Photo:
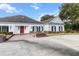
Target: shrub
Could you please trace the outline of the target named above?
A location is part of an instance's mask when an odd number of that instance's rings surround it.
[[[14,33],[12,32],[0,32],[0,34],[10,35]]]
[[[75,31],[71,29],[66,29],[66,31],[64,32],[69,33],[74,33]]]
[[[47,36],[46,33],[44,33],[38,32],[40,33],[36,33],[36,37],[43,37]]]
[[[76,23],[72,24],[66,24],[65,27],[66,32],[79,32],[79,23]]]

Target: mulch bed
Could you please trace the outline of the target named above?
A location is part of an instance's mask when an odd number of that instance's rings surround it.
[[[36,37],[46,37],[47,36],[46,33],[44,33],[38,32],[37,34],[36,32]]]

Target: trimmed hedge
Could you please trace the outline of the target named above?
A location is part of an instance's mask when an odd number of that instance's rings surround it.
[[[14,33],[12,32],[0,32],[0,34],[10,35]]]

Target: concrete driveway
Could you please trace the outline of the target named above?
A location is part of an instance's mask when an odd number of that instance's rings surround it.
[[[0,56],[69,56],[70,54],[62,52],[60,49],[56,49],[52,47],[40,44],[32,42],[21,40],[23,41],[20,41],[9,42],[1,43],[0,46]],[[62,48],[62,50],[63,50],[63,49]],[[66,52],[67,52],[67,51],[66,50]]]
[[[79,35],[60,35],[60,36],[41,37],[41,38],[36,38],[36,37],[33,37],[29,35],[17,35],[11,38],[9,41],[16,41],[16,40],[25,40],[25,41],[28,41],[33,43],[38,43],[36,44],[38,47],[35,47],[36,50],[32,52],[32,55],[64,55],[65,56],[65,55],[74,55],[75,56],[76,55],[77,56],[78,55],[79,56]],[[40,53],[37,52],[37,51],[40,51]],[[33,47],[31,47],[31,49],[33,49]],[[41,49],[41,46],[43,49]],[[36,54],[34,54],[35,52]],[[40,45],[40,48],[39,45]],[[54,51],[52,52],[52,51]],[[43,53],[44,52],[44,54]],[[28,45],[29,46],[29,45]],[[29,47],[30,48],[30,47]],[[38,49],[39,48],[39,49]],[[49,51],[50,51],[50,52]],[[29,55],[29,54],[28,55]]]

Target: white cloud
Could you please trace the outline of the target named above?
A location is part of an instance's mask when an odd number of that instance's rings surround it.
[[[0,10],[2,10],[8,13],[18,13],[22,10],[18,10],[14,7],[9,4],[2,3],[1,5],[0,3]]]
[[[40,8],[37,3],[35,3],[31,5],[32,8],[36,10],[40,9]]]

